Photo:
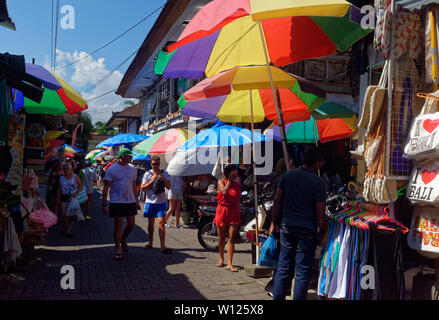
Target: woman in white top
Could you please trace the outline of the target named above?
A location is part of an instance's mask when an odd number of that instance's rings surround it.
[[[81,180],[77,175],[73,173],[73,169],[70,163],[66,162],[63,166],[63,170],[64,174],[60,177],[60,181],[58,189],[58,197],[60,201],[62,216],[62,229],[61,234],[70,237],[74,236],[71,233],[75,220],[71,219],[72,220],[67,221],[67,209],[68,205],[72,198],[76,198],[79,193],[83,187]]]

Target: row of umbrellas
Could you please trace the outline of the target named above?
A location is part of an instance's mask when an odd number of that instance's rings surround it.
[[[363,28],[360,23],[363,15],[360,9],[343,0],[280,0],[276,1],[256,0],[214,0],[199,10],[180,36],[178,41],[168,46],[166,52],[161,52],[158,57],[155,70],[165,78],[187,78],[198,79],[204,76],[208,77],[197,88],[193,88],[180,99],[179,104],[183,114],[196,115],[202,118],[218,118],[224,121],[250,122],[254,137],[254,123],[269,118],[278,128],[269,129],[280,134],[287,170],[289,166],[287,147],[287,132],[308,132],[310,128],[314,129],[314,140],[322,139],[324,134],[329,132],[321,127],[333,120],[330,115],[325,119],[311,118],[313,111],[326,100],[325,95],[304,80],[274,68],[271,64],[278,66],[288,65],[301,60],[332,55],[338,50],[343,51],[373,30]],[[296,121],[305,121],[299,128]],[[257,186],[255,182],[253,191],[257,194]],[[257,169],[253,161],[254,177]],[[255,196],[255,207],[259,206]],[[293,123],[286,127],[284,122]]]

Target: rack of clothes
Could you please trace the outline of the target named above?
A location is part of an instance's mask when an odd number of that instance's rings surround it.
[[[402,256],[402,239],[409,229],[389,216],[390,207],[386,206],[367,203],[360,201],[352,201],[341,211],[332,215],[328,232],[328,236],[321,254],[321,261],[317,292],[319,296],[331,299],[354,300],[405,300],[405,283]]]

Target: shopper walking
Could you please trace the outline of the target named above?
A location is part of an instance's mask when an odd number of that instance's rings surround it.
[[[86,214],[85,218],[89,220],[91,219],[91,215],[90,217],[91,212],[93,196],[93,190],[94,184],[97,180],[97,178],[96,174],[92,168],[91,167],[91,162],[88,160],[85,161],[84,176],[84,183],[87,193],[88,201],[87,199],[86,208]]]
[[[232,164],[227,166],[224,170],[224,178],[218,181],[218,204],[214,221],[218,229],[218,240],[220,259],[217,265],[219,267],[224,267],[224,252],[226,236],[228,230],[227,247],[227,270],[234,272],[239,271],[232,264],[235,242],[235,238],[241,222],[240,215],[240,200],[241,192],[238,167]]]
[[[327,225],[325,213],[326,189],[324,181],[319,178],[316,172],[323,166],[323,159],[316,147],[308,147],[304,153],[304,165],[296,169],[287,171],[280,180],[275,197],[270,234],[280,226],[280,253],[277,270],[274,278],[273,295],[274,300],[284,300],[287,292],[291,284],[294,272],[295,282],[293,296],[293,300],[307,300],[309,278],[319,235],[323,235],[326,230]],[[282,204],[283,206],[283,215],[281,219],[277,218]]]
[[[118,152],[118,162],[115,162],[112,166],[107,169],[104,180],[104,187],[102,197],[102,201],[103,213],[113,218],[115,222],[113,235],[115,244],[116,252],[114,257],[117,261],[122,259],[122,250],[128,252],[127,240],[128,236],[134,228],[135,224],[135,218],[137,211],[140,207],[137,195],[136,180],[136,169],[130,163],[133,156],[131,150],[124,148]],[[127,224],[124,229],[122,235],[122,228],[123,218],[126,218]],[[107,203],[108,192],[110,195],[110,203],[108,207]]]
[[[47,192],[46,201],[50,210],[56,214],[59,212],[55,212],[59,206],[59,202],[60,200],[58,196],[59,182],[60,178],[63,174],[63,164],[57,160],[53,165],[53,167],[49,173],[47,188]]]
[[[167,206],[167,198],[165,188],[169,189],[171,188],[170,177],[166,171],[160,169],[160,158],[154,155],[151,159],[151,163],[152,169],[146,172],[142,181],[142,190],[146,192],[145,199],[144,217],[148,219],[148,231],[149,243],[146,244],[145,248],[149,249],[153,247],[154,228],[155,220],[157,217],[161,251],[163,253],[171,253],[172,249],[166,247],[165,242],[165,225]]]
[[[60,182],[58,188],[58,197],[60,200],[60,204],[62,215],[62,229],[61,234],[69,237],[73,237],[72,230],[77,217],[73,216],[69,218],[67,215],[67,209],[70,201],[78,196],[79,192],[81,192],[83,185],[80,178],[73,171],[71,163],[67,162],[63,166],[63,170],[64,174],[60,178]]]
[[[176,228],[184,228],[180,224],[180,216],[181,208],[183,197],[183,178],[180,176],[170,176],[171,187],[168,193],[169,205],[169,209],[166,214],[165,225],[166,227],[170,227],[168,220],[172,213],[175,212],[176,224]]]

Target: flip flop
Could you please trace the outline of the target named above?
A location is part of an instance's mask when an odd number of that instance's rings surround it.
[[[128,252],[128,247],[127,243],[121,243],[121,246],[124,252]]]
[[[147,249],[151,249],[154,247],[151,245],[145,245],[144,248]]]
[[[114,259],[117,260],[122,260],[122,254],[117,254],[117,252],[114,256]]]
[[[169,248],[164,248],[166,249],[160,250],[161,253],[168,254],[172,253],[173,249]]]
[[[221,264],[217,263],[216,266],[222,268],[220,267],[224,267],[226,265],[223,263]]]
[[[238,272],[238,269],[234,267],[230,267],[232,268],[225,268],[228,270],[232,272]]]

